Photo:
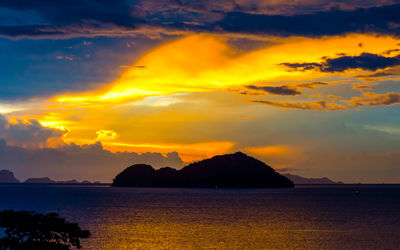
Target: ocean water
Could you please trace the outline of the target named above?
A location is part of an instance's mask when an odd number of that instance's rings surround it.
[[[245,249],[400,249],[400,185],[369,185],[299,186],[293,189],[185,189],[163,188],[119,188],[103,186],[16,184],[0,184],[0,209],[29,210],[40,212],[56,212],[71,221],[78,222],[82,228],[91,230],[92,237],[83,241],[83,249]],[[358,196],[355,191],[360,191]]]

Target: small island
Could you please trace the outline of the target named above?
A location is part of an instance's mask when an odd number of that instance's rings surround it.
[[[15,178],[14,173],[8,170],[0,170],[0,183],[17,183],[21,182],[19,180]]]
[[[127,168],[117,175],[113,181],[112,186],[123,187],[192,187],[213,188],[217,187],[226,188],[273,188],[294,187],[293,182],[286,177],[279,174],[272,168],[263,162],[240,152],[232,154],[220,155],[191,164],[179,170],[167,167],[156,170],[151,165],[141,164],[136,164]]]

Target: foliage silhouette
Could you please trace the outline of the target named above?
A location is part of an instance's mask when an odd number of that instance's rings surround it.
[[[0,228],[4,229],[5,238],[0,238],[0,249],[40,249],[44,250],[51,249],[69,249],[72,247],[81,248],[80,239],[90,237],[90,232],[87,230],[82,230],[77,223],[71,223],[60,217],[55,213],[42,214],[28,211],[21,211],[5,210],[0,212]]]

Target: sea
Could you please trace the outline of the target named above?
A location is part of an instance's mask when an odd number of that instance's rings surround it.
[[[79,223],[81,228],[90,230],[92,237],[81,241],[83,249],[312,249],[400,249],[400,185],[298,185],[294,188],[273,189],[246,189],[142,188],[120,188],[103,185],[0,184],[0,209],[26,210],[44,213],[55,212],[70,221]]]

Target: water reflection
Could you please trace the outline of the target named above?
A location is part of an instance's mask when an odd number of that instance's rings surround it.
[[[323,186],[308,188],[283,189],[156,189],[95,187],[91,186],[0,185],[0,208],[27,209],[43,212],[54,211],[78,223],[92,232],[92,238],[82,242],[85,249],[97,249],[168,248],[172,249],[183,248],[187,249],[200,248],[281,249],[288,248],[358,249],[385,248],[393,249],[397,247],[397,238],[400,232],[400,213],[399,186],[361,186],[359,196],[354,195],[354,187],[349,186],[333,188]]]

